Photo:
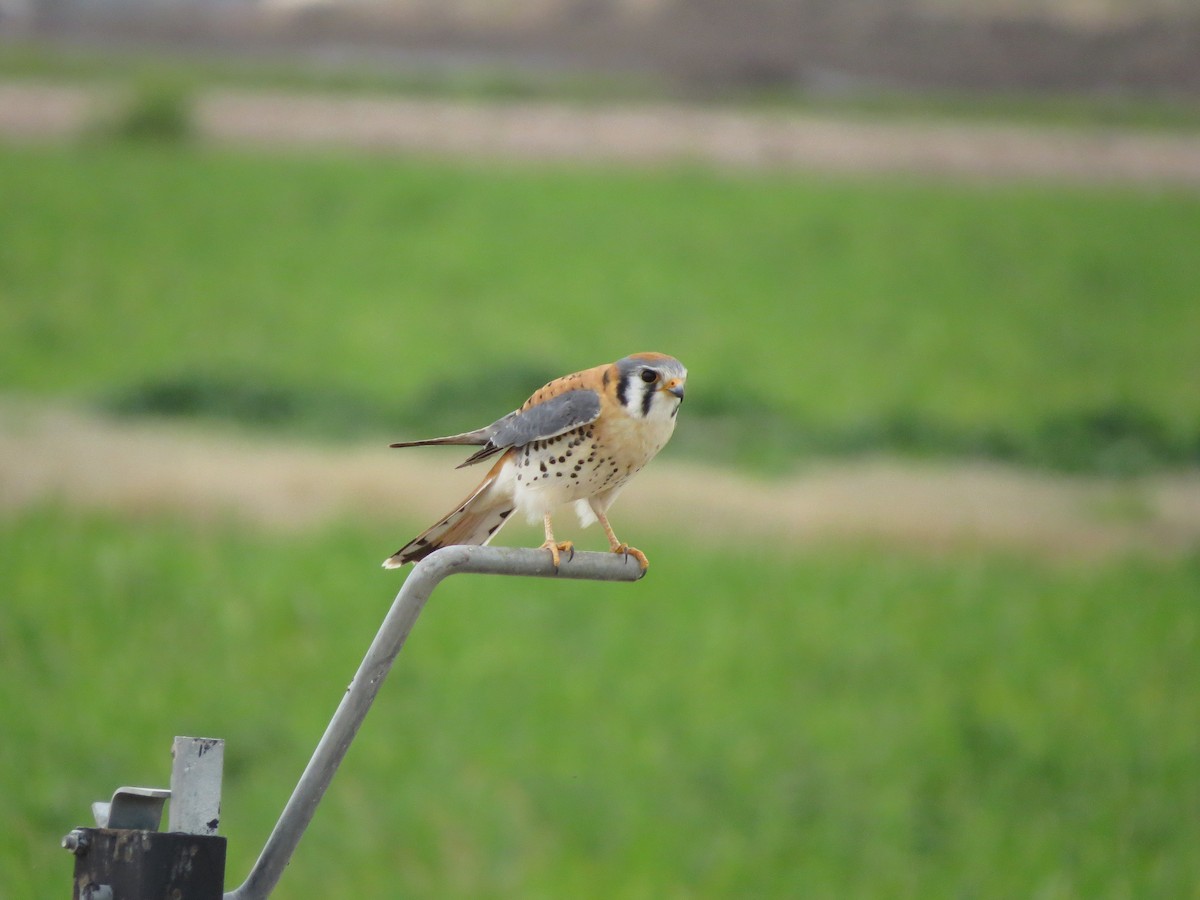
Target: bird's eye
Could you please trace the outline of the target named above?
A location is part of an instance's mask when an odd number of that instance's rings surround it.
[[[648,384],[652,383],[658,380],[659,376],[658,373],[653,370],[645,369],[641,373],[641,377],[642,381]]]

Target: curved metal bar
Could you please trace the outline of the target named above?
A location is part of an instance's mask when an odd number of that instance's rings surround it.
[[[461,573],[614,581],[637,581],[644,573],[633,558],[606,553],[582,552],[563,558],[557,572],[546,550],[470,546],[451,546],[437,551],[417,564],[402,586],[256,862],[243,884],[224,895],[224,900],[263,900],[273,891],[376,696],[381,685],[431,593],[448,576]]]

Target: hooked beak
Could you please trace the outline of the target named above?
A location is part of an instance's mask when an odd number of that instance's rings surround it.
[[[685,394],[685,386],[683,381],[678,378],[672,378],[664,384],[662,389],[670,393],[678,398],[682,401]]]

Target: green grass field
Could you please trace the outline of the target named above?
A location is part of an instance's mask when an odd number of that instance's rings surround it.
[[[123,409],[204,412],[263,423],[315,422],[325,434],[472,426],[518,404],[540,380],[649,347],[672,352],[692,368],[691,412],[709,423],[681,440],[714,457],[784,465],[797,454],[875,450],[985,456],[1070,469],[1119,470],[1200,460],[1200,195],[1043,186],[951,186],[891,179],[859,181],[685,171],[462,166],[407,160],[233,155],[183,148],[94,143],[58,150],[0,148],[0,342],[0,383],[4,389],[71,397]],[[729,434],[757,432],[754,450]]]
[[[814,454],[883,451],[998,458],[1065,469],[1128,473],[1200,459],[1200,196],[1119,189],[835,179],[703,171],[468,165],[362,156],[257,155],[93,139],[72,147],[0,147],[0,385],[6,396],[242,423],[291,441],[471,428],[517,405],[540,380],[645,348],[675,353],[691,367],[687,404],[673,451],[778,470]],[[660,533],[637,537],[655,566],[636,586],[451,579],[429,605],[281,885],[278,897],[566,898],[855,897],[1189,898],[1200,888],[1200,557],[1117,559],[1080,567],[966,549],[935,558],[849,541],[770,554],[738,545],[717,556]],[[220,736],[228,741],[222,831],[230,840],[229,886],[247,872],[401,581],[377,564],[418,521],[385,528],[341,524],[289,535],[178,516],[80,514],[65,496],[60,507],[0,508],[0,797],[0,899],[67,892],[72,862],[57,841],[118,784],[165,784],[173,734]]]
[[[1132,560],[1081,571],[982,554],[934,562],[874,548],[815,549],[789,559],[741,550],[720,559],[656,537],[653,569],[644,583],[618,586],[463,578],[447,581],[428,606],[280,887],[282,897],[1180,897],[1200,886],[1200,719],[1199,558],[1152,565]],[[338,526],[287,538],[157,518],[136,522],[42,508],[3,523],[0,541],[6,596],[0,640],[0,701],[8,752],[0,756],[0,788],[8,808],[0,848],[5,897],[49,897],[69,890],[70,859],[56,840],[117,784],[164,784],[172,734],[218,735],[228,740],[222,830],[230,839],[229,886],[244,877],[400,583],[375,565],[389,541],[376,532]]]

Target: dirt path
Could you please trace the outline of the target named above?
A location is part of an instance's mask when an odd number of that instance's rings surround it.
[[[799,477],[769,482],[679,462],[668,455],[640,476],[615,507],[619,530],[635,533],[658,527],[712,544],[766,539],[788,549],[832,538],[865,538],[937,552],[972,546],[996,547],[1053,558],[1091,559],[1132,551],[1178,553],[1200,546],[1200,473],[1119,482],[1061,478],[983,466],[931,467],[880,461],[815,467]],[[386,536],[403,539],[402,529],[440,516],[474,485],[478,472],[454,470],[454,455],[435,451],[402,453],[374,447],[297,447],[165,425],[116,423],[82,413],[0,407],[0,516],[52,498],[80,508],[110,509],[132,514],[168,511],[207,520],[233,516],[274,528],[304,527],[339,518],[378,521]],[[597,529],[590,529],[581,545],[599,550],[604,542]],[[510,528],[501,543],[518,543],[527,537]],[[578,531],[573,522],[562,531]]]
[[[504,158],[649,164],[683,160],[729,167],[761,167],[829,172],[897,172],[969,178],[1023,178],[1200,186],[1200,136],[1040,129],[1027,126],[869,122],[828,117],[726,111],[667,105],[576,107],[559,103],[477,103],[437,100],[304,95],[275,92],[214,90],[201,94],[195,113],[200,133],[207,139],[228,144],[265,144],[290,147],[348,147],[383,152],[416,152],[470,158]],[[84,88],[0,82],[0,135],[19,138],[57,138],[74,134],[118,101],[113,94]]]

